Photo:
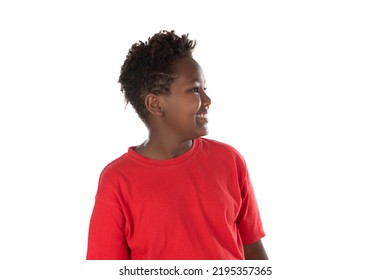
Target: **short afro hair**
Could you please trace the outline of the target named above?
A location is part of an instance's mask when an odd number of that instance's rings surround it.
[[[126,104],[130,103],[143,122],[147,123],[148,113],[144,103],[147,93],[153,93],[159,95],[168,95],[170,87],[175,78],[173,64],[178,58],[191,57],[196,44],[196,42],[188,39],[188,34],[177,36],[174,31],[167,31],[165,30],[155,34],[145,42],[140,41],[132,45],[122,66],[120,76],[118,81],[121,85],[121,90],[124,95]]]

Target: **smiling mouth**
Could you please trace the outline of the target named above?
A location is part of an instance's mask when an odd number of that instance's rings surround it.
[[[203,114],[198,114],[197,113],[196,118],[203,119],[207,120],[208,118],[208,114],[206,113],[201,113]]]

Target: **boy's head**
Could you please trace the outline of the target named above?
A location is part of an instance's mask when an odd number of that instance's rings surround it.
[[[147,123],[148,117],[148,111],[145,105],[145,98],[147,94],[152,93],[159,95],[168,95],[170,91],[170,87],[175,78],[174,75],[174,63],[177,59],[187,57],[192,57],[192,52],[195,48],[196,42],[188,39],[188,35],[184,35],[180,36],[176,35],[174,31],[161,31],[150,38],[145,42],[140,41],[132,45],[122,66],[119,81],[121,85],[121,90],[124,94],[126,102],[131,104],[143,122]]]

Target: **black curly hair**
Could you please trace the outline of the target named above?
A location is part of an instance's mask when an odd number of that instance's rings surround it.
[[[145,124],[147,120],[148,113],[144,102],[147,94],[152,93],[159,95],[168,95],[170,87],[175,78],[173,64],[178,58],[191,57],[196,44],[196,42],[188,39],[188,34],[184,34],[180,36],[176,35],[174,31],[168,31],[164,30],[155,34],[145,42],[140,41],[132,45],[122,66],[120,76],[118,81],[121,85],[121,91],[124,93],[126,104],[130,103],[133,107],[138,115]]]

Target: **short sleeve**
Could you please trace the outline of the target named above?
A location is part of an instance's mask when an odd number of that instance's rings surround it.
[[[236,163],[238,171],[240,188],[242,202],[238,217],[236,222],[241,236],[242,241],[244,245],[250,244],[264,237],[265,233],[263,228],[262,221],[260,216],[259,209],[253,188],[246,165],[244,160],[241,155],[238,154]]]
[[[130,255],[126,240],[125,229],[125,218],[123,212],[117,199],[117,194],[115,193],[114,182],[109,175],[102,173],[99,183],[98,191],[96,196],[95,203],[91,217],[89,230],[88,241],[87,260],[119,260],[130,259]]]

